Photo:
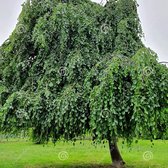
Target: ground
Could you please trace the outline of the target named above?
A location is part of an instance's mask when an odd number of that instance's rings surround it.
[[[0,141],[0,168],[110,168],[110,162],[111,164],[110,156],[107,144],[103,145],[104,144],[97,145],[97,147],[94,147],[89,140],[82,141],[81,145],[79,140],[75,144],[75,146],[71,143],[58,142],[55,146],[51,143],[44,145],[36,145],[29,141],[22,140],[18,140],[10,141],[4,140],[6,141]],[[129,168],[168,168],[168,141],[154,141],[154,145],[151,149],[151,142],[146,140],[140,140],[138,144],[134,144],[131,150],[125,145],[119,144],[120,150],[123,157]]]

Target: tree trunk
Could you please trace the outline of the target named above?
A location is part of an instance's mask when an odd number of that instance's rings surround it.
[[[112,168],[124,168],[124,165],[125,163],[122,158],[117,145],[117,140],[115,139],[113,140],[109,140],[109,146],[112,162]]]

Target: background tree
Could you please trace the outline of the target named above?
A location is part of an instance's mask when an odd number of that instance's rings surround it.
[[[121,138],[129,143],[133,142],[133,138],[141,138],[145,136],[154,139],[158,134],[162,139],[167,135],[168,111],[168,71],[165,65],[160,65],[157,61],[157,55],[149,49],[145,48],[141,41],[142,33],[137,11],[137,4],[135,0],[110,0],[104,7],[92,2],[89,0],[71,0],[67,1],[51,0],[29,0],[23,5],[23,9],[19,17],[17,26],[10,37],[0,48],[0,57],[6,61],[0,62],[1,71],[0,75],[2,91],[1,92],[1,111],[3,115],[1,119],[3,131],[19,132],[19,130],[32,128],[33,132],[33,137],[36,142],[44,143],[51,138],[54,143],[61,138],[75,141],[77,137],[82,136],[89,132],[92,136],[94,141],[101,142],[105,140],[109,141],[109,145],[114,167],[123,167],[124,163],[117,146],[117,139]]]

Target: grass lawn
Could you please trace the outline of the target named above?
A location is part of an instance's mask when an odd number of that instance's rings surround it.
[[[98,145],[95,148],[88,139],[80,144],[80,142],[76,142],[75,146],[71,143],[58,142],[55,146],[51,143],[44,146],[42,145],[35,145],[31,142],[21,141],[14,142],[10,141],[6,141],[0,142],[0,168],[81,168],[109,168],[111,163],[109,151],[108,144],[105,144],[105,148],[103,145]],[[119,144],[122,155],[129,168],[168,168],[168,141],[154,141],[154,145],[151,149],[151,141],[139,141],[139,143],[133,145],[131,150],[124,145]]]

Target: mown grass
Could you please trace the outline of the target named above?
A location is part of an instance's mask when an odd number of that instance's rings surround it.
[[[44,146],[42,145],[36,145],[29,141],[28,142],[24,141],[6,141],[0,142],[0,168],[92,168],[108,168],[111,166],[111,162],[109,153],[108,144],[103,145],[101,144],[94,147],[89,140],[84,140],[81,145],[80,142],[76,142],[75,146],[71,143],[58,142],[55,146],[51,143]],[[154,145],[151,149],[151,141],[142,140],[137,144],[133,144],[131,151],[126,145],[119,144],[120,150],[124,159],[127,164],[128,168],[168,168],[168,141],[154,141]]]

